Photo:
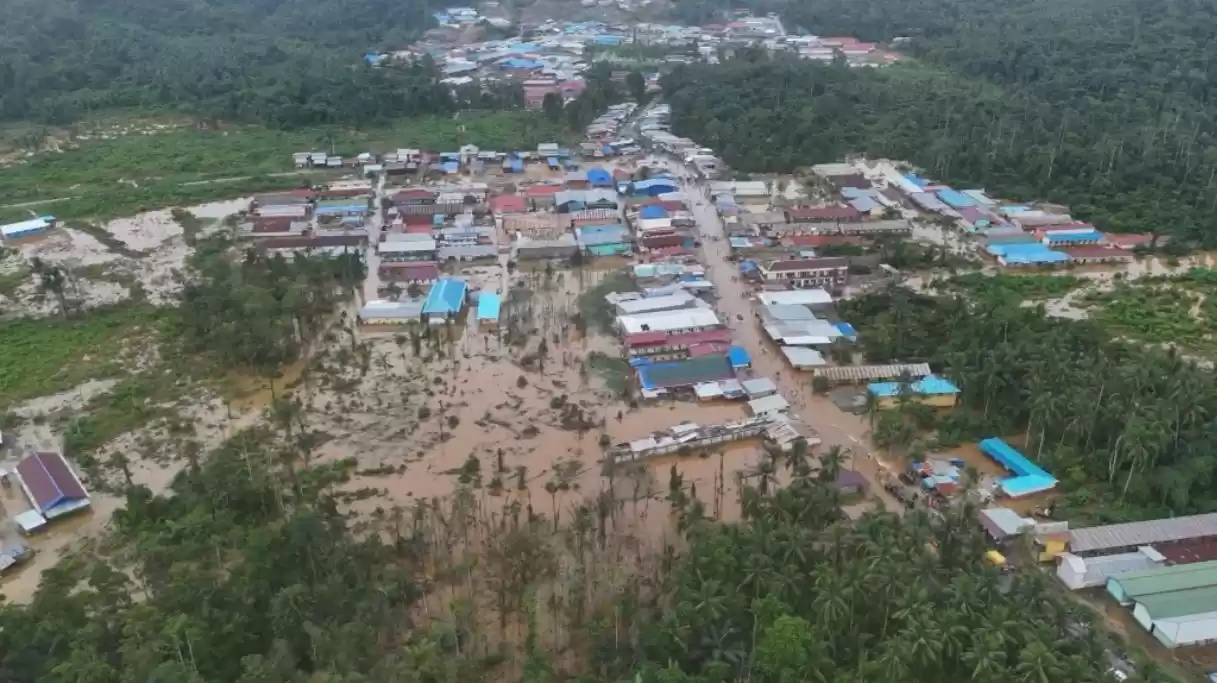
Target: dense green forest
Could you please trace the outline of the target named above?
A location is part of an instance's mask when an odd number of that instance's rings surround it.
[[[819,681],[1098,683],[1106,681],[1112,644],[1085,607],[1053,593],[1040,572],[1003,576],[980,561],[984,545],[964,508],[935,521],[917,512],[902,520],[887,512],[845,519],[831,482],[843,458],[832,450],[813,471],[804,449],[761,465],[743,494],[741,523],[708,522],[694,490],[673,471],[667,496],[684,539],[637,564],[637,577],[612,594],[589,590],[588,576],[604,568],[628,504],[605,497],[576,509],[572,525],[557,532],[544,516],[514,503],[505,515],[477,513],[479,494],[463,487],[452,505],[431,500],[384,516],[380,533],[350,534],[337,489],[347,480],[347,463],[308,467],[295,463],[296,449],[269,430],[240,433],[208,458],[193,458],[165,497],[130,486],[104,560],[88,554],[67,561],[48,574],[30,606],[0,606],[0,678],[6,681],[116,683],[447,683],[512,680],[536,683],[564,680],[651,683],[793,683]],[[1131,681],[1165,682],[1162,670],[1145,661]],[[463,558],[459,550],[482,539],[491,546],[481,562]]]
[[[948,444],[995,435],[1008,436],[1024,444],[1024,452],[1056,475],[1067,493],[1065,513],[1075,519],[1113,521],[1217,511],[1217,439],[1217,374],[1171,352],[1113,341],[1109,330],[1096,322],[1047,318],[1042,307],[1026,308],[1006,291],[980,292],[980,299],[953,294],[926,296],[899,288],[842,303],[842,315],[860,329],[860,345],[869,362],[926,361],[959,385],[961,408],[937,424],[937,440]]]
[[[1033,88],[996,86],[981,79],[922,65],[905,65],[883,69],[850,69],[842,65],[820,65],[797,60],[738,59],[719,66],[683,66],[664,78],[665,95],[672,106],[675,130],[722,151],[727,163],[745,171],[780,171],[838,159],[851,152],[910,160],[934,177],[961,185],[987,187],[993,194],[1019,199],[1045,199],[1070,205],[1075,213],[1110,231],[1151,231],[1217,244],[1217,200],[1217,144],[1211,144],[1197,122],[1183,124],[1164,112],[1155,124],[1136,125],[1141,115],[1124,104],[1092,102],[1084,114],[1045,97]]]
[[[459,108],[523,103],[513,90],[484,96],[476,90],[451,95],[430,62],[396,68],[369,68],[360,57],[367,49],[402,48],[424,31],[431,21],[429,4],[420,1],[356,0],[349,2],[286,0],[191,2],[187,0],[146,0],[85,2],[78,0],[17,0],[5,4],[5,21],[0,28],[0,119],[30,119],[62,124],[96,111],[120,108],[157,109],[209,119],[254,121],[277,127],[329,124],[365,125],[392,117],[447,113]]]
[[[840,148],[903,156],[941,178],[1022,199],[1047,198],[1072,205],[1079,214],[1115,231],[1153,230],[1217,243],[1211,227],[1217,222],[1217,107],[1217,87],[1208,76],[1217,60],[1217,49],[1209,34],[1217,6],[1190,1],[1149,4],[1128,0],[982,2],[978,0],[774,1],[684,0],[677,5],[679,15],[695,20],[735,6],[781,13],[787,24],[820,35],[844,35],[882,42],[905,36],[898,49],[913,56],[920,68],[882,75],[858,69],[859,85],[830,82],[812,66],[756,68],[733,65],[716,71],[692,70],[670,79],[676,127],[693,136],[716,133],[706,123],[719,120],[718,130],[750,130],[749,154],[737,154],[734,160],[743,170],[786,169],[794,162],[785,151],[793,140],[795,150],[818,160]],[[814,130],[826,118],[838,132],[850,121],[834,121],[840,113],[862,122],[847,140],[864,140],[866,145],[834,143]],[[770,109],[772,120],[761,120],[758,109]],[[685,123],[681,111],[695,116]]]

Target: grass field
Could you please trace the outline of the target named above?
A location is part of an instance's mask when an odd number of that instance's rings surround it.
[[[162,312],[149,307],[126,306],[91,313],[89,317],[77,320],[17,320],[0,325],[0,409],[21,400],[66,390],[90,379],[114,376],[123,371],[119,357],[125,341],[138,338],[143,342],[156,336]]]
[[[298,151],[323,150],[351,156],[364,151],[382,152],[402,147],[454,152],[460,144],[469,143],[495,150],[534,148],[539,142],[563,140],[569,133],[535,113],[513,111],[487,114],[464,114],[457,118],[430,118],[403,120],[384,128],[356,131],[335,128],[282,132],[259,127],[234,127],[222,130],[179,129],[152,134],[135,133],[111,139],[84,140],[76,149],[60,153],[42,152],[24,163],[0,169],[0,220],[15,220],[46,212],[61,218],[105,219],[163,207],[205,201],[247,193],[298,186],[309,179],[294,175],[271,175],[293,172],[290,155]],[[46,205],[23,208],[9,205],[68,198]]]

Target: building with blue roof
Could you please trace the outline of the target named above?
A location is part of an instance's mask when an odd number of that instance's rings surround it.
[[[1054,265],[1069,262],[1069,257],[1065,253],[1052,250],[1042,243],[1008,243],[1004,244],[990,244],[986,249],[991,255],[995,257],[1000,265],[1011,267],[1028,267]]]
[[[478,295],[478,300],[476,316],[478,324],[484,327],[496,327],[499,321],[501,306],[501,299],[498,294],[490,292],[483,292]]]
[[[1043,243],[1050,247],[1072,246],[1097,244],[1101,242],[1104,236],[1102,233],[1096,230],[1084,230],[1077,231],[1046,232],[1043,239]]]
[[[935,407],[947,408],[954,407],[960,390],[950,381],[942,377],[932,374],[907,384],[908,394],[911,400]],[[873,382],[868,385],[868,392],[875,397],[879,408],[884,409],[895,407],[899,404],[902,390],[906,384],[899,382]]]
[[[505,69],[521,69],[532,70],[539,69],[545,66],[544,62],[537,60],[518,58],[508,58],[500,62],[500,66]]]
[[[589,184],[594,187],[605,187],[612,188],[614,184],[611,173],[602,167],[593,167],[588,169],[586,174]]]
[[[677,191],[678,185],[676,181],[668,178],[657,177],[645,180],[637,181],[632,184],[632,196],[645,196],[656,197],[663,194]]]
[[[441,164],[441,168],[446,175],[458,174],[460,170],[460,165],[458,161],[446,161]]]
[[[995,206],[997,202],[986,195],[984,191],[980,189],[966,189],[961,191],[962,193],[976,202],[977,206],[987,207],[991,207]]]
[[[970,197],[962,193],[950,188],[940,190],[936,193],[939,199],[948,206],[956,209],[976,206],[976,201]]]
[[[881,208],[878,202],[872,198],[863,196],[847,200],[847,203],[860,213],[869,214]]]
[[[904,173],[903,177],[914,185],[920,188],[927,188],[931,183],[927,180],[922,178],[912,173]]]
[[[1054,489],[1059,481],[1000,438],[992,437],[979,442],[979,449],[1015,475],[998,481],[998,488],[1008,496],[1015,498]]]
[[[577,242],[581,251],[594,256],[603,256],[626,255],[632,253],[632,244],[630,231],[624,225],[618,224],[582,226],[575,229]]]
[[[441,319],[454,317],[460,314],[465,304],[467,289],[467,282],[456,278],[445,277],[438,280],[433,284],[425,300],[422,311],[424,315],[435,316]]]
[[[750,355],[746,349],[740,346],[734,345],[728,348],[727,356],[732,368],[737,370],[743,368],[749,368],[752,364],[752,360]]]
[[[639,217],[642,219],[657,219],[670,217],[668,213],[661,205],[647,205],[642,207],[639,213]]]
[[[359,200],[335,200],[324,202],[318,202],[314,209],[314,214],[319,217],[345,216],[352,215],[362,216],[366,214],[369,209],[367,200],[361,199]]]
[[[842,336],[852,342],[857,340],[858,334],[855,328],[850,324],[846,322],[838,322],[833,325],[841,332]]]

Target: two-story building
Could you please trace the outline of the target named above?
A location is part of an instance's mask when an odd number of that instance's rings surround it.
[[[848,281],[849,260],[842,257],[825,257],[821,258],[806,258],[775,261],[761,267],[761,273],[764,280],[769,283],[782,283],[794,288],[820,288],[832,291],[838,291],[844,288]]]

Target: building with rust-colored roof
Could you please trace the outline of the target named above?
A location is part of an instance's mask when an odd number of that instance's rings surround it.
[[[526,213],[528,211],[526,199],[518,195],[508,195],[504,194],[495,196],[490,199],[489,206],[492,214],[498,215]]]
[[[786,211],[787,221],[791,223],[804,222],[827,222],[858,221],[861,217],[861,213],[856,209],[850,206],[824,206],[826,207],[802,208],[793,208]]]
[[[89,496],[80,480],[60,454],[43,452],[29,455],[18,464],[16,470],[21,486],[31,505],[40,514],[47,519],[53,519],[87,507],[91,504]]]

